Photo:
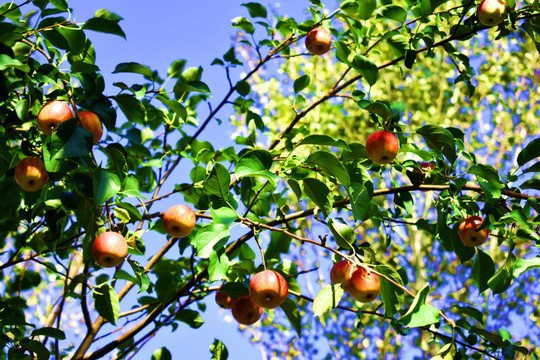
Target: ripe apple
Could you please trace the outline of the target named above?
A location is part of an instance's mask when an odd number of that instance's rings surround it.
[[[322,55],[329,51],[331,47],[332,41],[331,34],[327,29],[323,28],[317,28],[310,31],[307,35],[305,41],[305,47],[311,54],[316,55]]]
[[[374,162],[378,164],[388,164],[393,161],[397,154],[399,150],[399,142],[396,136],[390,132],[385,130],[381,130],[371,134],[368,138],[366,144],[366,151],[369,158]]]
[[[288,295],[288,284],[281,274],[273,270],[265,270],[258,273],[250,279],[249,294],[253,302],[262,307],[272,309],[281,305]]]
[[[483,244],[487,240],[489,233],[489,229],[477,230],[483,222],[483,218],[476,216],[469,216],[461,222],[458,229],[458,233],[460,238],[464,245],[471,247],[479,246]]]
[[[221,286],[217,291],[216,293],[215,300],[217,304],[221,307],[226,309],[230,309],[232,304],[232,298],[222,290]]]
[[[243,295],[234,300],[231,305],[231,309],[233,317],[241,324],[246,325],[250,325],[258,321],[262,315],[262,307],[254,303],[248,295]]]
[[[128,254],[128,248],[126,240],[121,234],[113,231],[107,231],[97,236],[92,247],[92,254],[95,261],[102,267],[114,267],[121,264]]]
[[[331,270],[330,275],[331,281],[333,284],[342,283],[344,288],[346,287],[349,281],[352,274],[356,269],[355,265],[347,260],[341,260],[334,264]]]
[[[97,114],[91,111],[85,110],[78,112],[78,116],[81,124],[85,130],[92,132],[95,143],[98,143],[102,136],[103,132],[101,121]]]
[[[478,19],[483,25],[488,26],[494,26],[500,24],[504,19],[506,14],[507,8],[505,3],[501,0],[483,0],[479,5],[477,11],[477,15]]]
[[[15,172],[14,176],[17,183],[22,189],[29,192],[33,192],[42,189],[48,180],[48,175],[43,162],[39,157],[30,156],[19,161],[15,168]]]
[[[421,168],[420,169],[416,168],[413,169],[413,172],[423,175],[420,181],[421,183],[424,182],[428,173],[434,170],[435,166],[435,164],[430,162],[421,162],[420,164]]]
[[[347,285],[346,289],[353,298],[358,301],[363,303],[367,303],[372,301],[379,295],[380,291],[380,285],[378,275],[363,268],[359,267],[356,271],[353,272],[349,281]]]
[[[162,221],[163,222],[163,226],[167,234],[174,237],[185,237],[189,235],[193,230],[195,226],[196,220],[196,216],[192,209],[185,205],[174,205],[169,208],[164,214]]]
[[[47,136],[51,136],[54,129],[62,122],[69,119],[74,118],[70,107],[68,103],[64,101],[57,100],[53,100],[48,102],[43,106],[38,114],[37,119],[37,124],[41,131]]]

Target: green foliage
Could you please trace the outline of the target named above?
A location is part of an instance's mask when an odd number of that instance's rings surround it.
[[[286,277],[290,293],[278,310],[267,310],[253,332],[269,331],[285,348],[259,339],[274,357],[294,358],[318,349],[312,338],[323,335],[335,357],[366,359],[401,353],[415,347],[432,359],[529,356],[538,358],[540,328],[532,324],[527,335],[493,314],[500,313],[527,316],[538,324],[538,250],[540,242],[539,78],[530,72],[538,66],[540,15],[536,2],[511,3],[506,21],[490,30],[479,24],[473,3],[436,0],[406,1],[346,0],[330,13],[322,1],[310,1],[306,20],[273,16],[260,2],[245,3],[232,23],[238,40],[211,65],[224,68],[230,91],[213,105],[212,86],[204,81],[203,67],[188,67],[185,59],[173,60],[164,78],[151,66],[129,61],[116,65],[114,74],[135,74],[136,84],[116,83],[108,93],[87,33],[93,31],[124,37],[120,16],[102,8],[82,23],[71,22],[71,11],[66,0],[39,0],[0,5],[0,189],[4,195],[0,227],[4,294],[0,302],[0,340],[3,358],[101,358],[118,348],[118,359],[135,355],[146,338],[163,329],[201,328],[207,302],[220,285],[233,299],[248,293],[249,277],[264,268],[275,268]],[[332,262],[344,258],[374,272],[380,278],[381,297],[368,304],[355,303],[340,284],[330,284],[328,275]],[[90,250],[96,235],[106,230],[121,232],[129,243],[127,262],[110,271],[97,268]],[[179,239],[165,235],[162,218],[168,197],[196,209],[198,222],[192,234]],[[400,143],[398,158],[382,167],[369,160],[364,143],[369,133],[383,129],[396,133]],[[42,158],[50,180],[37,192],[22,191],[15,180],[17,162],[28,155]],[[49,137],[41,133],[37,125],[39,110],[52,98],[69,102],[76,116],[61,123]],[[472,214],[482,216],[491,236],[481,248],[466,247],[459,239],[459,221]],[[210,122],[231,117],[236,143],[222,149],[198,138]],[[302,45],[306,34],[318,25],[331,29],[333,51],[321,57],[308,56]],[[83,109],[95,112],[108,131],[96,145],[91,132],[82,127],[76,113]],[[67,308],[77,313],[85,331],[82,340],[71,336],[71,327],[60,320]],[[210,346],[212,359],[228,359],[227,347],[217,338]],[[171,353],[164,347],[153,352],[152,359],[171,359]],[[246,70],[239,79],[232,78],[231,68]],[[155,250],[156,237],[166,239],[161,249]],[[232,104],[234,114],[224,113],[224,104]],[[48,298],[61,299],[48,307]]]

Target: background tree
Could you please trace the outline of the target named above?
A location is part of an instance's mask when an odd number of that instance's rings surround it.
[[[307,20],[272,16],[261,3],[244,3],[244,15],[233,20],[238,41],[212,64],[222,67],[231,90],[220,101],[213,101],[201,67],[187,67],[187,60],[174,61],[166,73],[132,61],[118,64],[114,72],[137,74],[142,78],[139,84],[115,83],[117,93],[105,93],[104,79],[95,63],[95,50],[86,35],[90,30],[124,36],[118,15],[103,9],[83,23],[73,23],[65,0],[7,3],[0,7],[0,114],[2,141],[0,190],[5,194],[1,220],[3,296],[0,300],[0,335],[6,359],[133,357],[160,329],[182,323],[199,328],[205,299],[219,291],[231,298],[233,315],[242,322],[257,320],[259,307],[248,313],[251,276],[270,269],[289,294],[276,310],[267,309],[247,334],[270,333],[264,347],[277,358],[385,358],[538,358],[540,333],[538,316],[539,210],[538,68],[538,3],[508,1],[503,23],[490,29],[478,21],[475,1],[343,1],[334,5],[311,0]],[[343,259],[380,279],[380,296],[368,303],[357,302],[346,292],[354,293],[347,284],[330,284],[330,268]],[[367,156],[365,145],[369,134],[384,129],[398,136],[400,148],[397,157],[388,165],[377,165]],[[229,103],[233,105],[232,123],[239,128],[235,143],[220,149],[198,138],[210,122],[226,117]],[[482,228],[490,232],[486,243],[477,247],[464,246],[457,231],[462,220],[473,215],[482,217]],[[303,47],[307,32],[322,27],[331,31],[333,40],[331,52],[313,57]],[[184,225],[185,212],[164,216],[163,201],[173,197],[193,209],[198,220],[192,232],[174,232]],[[76,337],[64,314],[79,313],[85,326],[83,339]],[[216,340],[210,349],[215,358],[227,358],[226,344]],[[149,253],[144,243],[157,237],[165,241],[160,251]],[[111,255],[103,251],[102,239],[116,239]],[[53,99],[61,106],[51,115],[42,110]],[[234,66],[245,70],[239,80],[230,75]],[[167,348],[156,350],[153,358],[168,358]],[[100,122],[107,128],[103,138],[95,134]],[[32,157],[32,167],[19,165],[20,160]],[[56,300],[50,304],[39,301],[50,296]]]

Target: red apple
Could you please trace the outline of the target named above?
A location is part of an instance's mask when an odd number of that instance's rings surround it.
[[[215,300],[218,305],[223,308],[227,309],[231,308],[232,302],[232,298],[222,290],[222,286],[217,291],[216,293]]]
[[[121,234],[113,231],[107,231],[97,236],[92,246],[92,254],[95,261],[102,267],[114,267],[120,265],[128,255],[128,248],[126,240]]]
[[[479,5],[477,11],[477,15],[478,19],[483,25],[488,26],[494,26],[500,24],[504,19],[506,14],[507,8],[505,3],[501,0],[483,0]]]
[[[41,131],[47,136],[51,136],[54,129],[62,122],[69,119],[74,118],[70,107],[68,103],[64,101],[57,100],[53,100],[48,102],[43,106],[38,114],[37,119],[37,124]]]
[[[366,151],[369,158],[374,162],[378,164],[388,164],[393,161],[397,154],[399,150],[399,142],[396,136],[390,132],[383,130],[374,133],[369,136],[366,143]]]
[[[102,136],[103,132],[101,121],[99,117],[96,113],[87,110],[83,110],[78,112],[78,116],[81,124],[85,130],[92,132],[95,143],[99,142]]]
[[[323,28],[317,28],[310,31],[307,35],[305,40],[305,44],[306,48],[311,54],[316,55],[322,55],[329,51],[331,47],[332,41],[331,34],[327,29]]]
[[[163,222],[163,226],[167,234],[174,237],[185,237],[189,235],[193,230],[195,226],[196,220],[196,216],[192,209],[187,206],[183,205],[174,205],[169,208],[164,214],[162,221]]]
[[[423,175],[420,182],[424,182],[426,179],[427,174],[433,170],[434,170],[435,166],[436,165],[430,162],[421,162],[420,164],[421,168],[420,169],[416,168],[413,169],[413,172]]]
[[[262,308],[258,305],[254,303],[248,295],[243,295],[234,300],[231,305],[231,309],[233,317],[241,324],[246,325],[250,325],[258,321],[262,315]]]
[[[262,307],[272,309],[281,305],[288,295],[288,284],[281,274],[273,270],[265,270],[258,273],[251,278],[249,289],[249,294],[253,302]]]
[[[334,264],[331,270],[330,277],[333,284],[342,283],[344,288],[346,287],[352,274],[356,269],[355,265],[347,260],[342,260]]]
[[[39,157],[30,156],[19,161],[15,168],[15,172],[14,176],[17,183],[23,190],[31,192],[39,190],[43,188],[48,180],[48,175],[43,162]]]
[[[460,238],[464,245],[471,247],[479,246],[483,244],[487,240],[489,233],[489,229],[477,230],[483,222],[483,218],[476,216],[469,216],[461,222],[458,229],[458,233]]]
[[[363,303],[367,303],[372,301],[379,295],[380,291],[380,285],[378,275],[363,268],[359,267],[356,271],[353,272],[349,281],[346,289],[353,298],[358,301]]]

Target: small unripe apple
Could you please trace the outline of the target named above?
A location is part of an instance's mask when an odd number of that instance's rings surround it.
[[[477,11],[477,15],[478,19],[483,25],[488,26],[494,26],[500,24],[504,19],[506,14],[507,8],[505,3],[501,0],[483,0],[479,5]]]
[[[162,220],[163,226],[167,234],[174,237],[185,237],[189,235],[193,230],[195,226],[196,220],[196,216],[192,209],[185,205],[173,205],[165,212]]]
[[[231,305],[231,309],[233,317],[241,324],[246,325],[250,325],[258,321],[262,315],[262,307],[254,303],[248,295],[243,295],[234,300]]]
[[[262,307],[272,309],[281,305],[288,295],[288,284],[281,274],[273,270],[265,270],[258,273],[250,279],[249,294],[253,302]]]
[[[14,176],[17,183],[23,190],[30,192],[38,191],[43,188],[48,180],[48,175],[43,161],[37,157],[30,156],[19,161],[15,168],[15,172]]]
[[[352,274],[356,269],[356,266],[352,263],[346,260],[341,260],[334,264],[331,270],[330,275],[331,281],[333,284],[342,283],[344,288],[346,287],[349,281]]]
[[[109,268],[110,267],[114,267],[120,265],[128,255],[128,248],[126,240],[121,234],[113,231],[107,231],[97,236],[92,246],[92,254],[94,259],[100,266]]]
[[[380,285],[378,275],[361,267],[354,271],[350,278],[346,289],[353,298],[358,301],[363,303],[367,303],[372,301],[379,295],[380,291]]]
[[[471,247],[479,246],[483,244],[487,240],[489,233],[489,229],[477,230],[483,222],[483,218],[476,216],[469,216],[461,222],[458,229],[458,233],[460,238],[464,245]]]
[[[305,40],[305,44],[306,48],[311,54],[316,55],[322,55],[329,51],[331,47],[332,41],[331,34],[327,29],[323,28],[317,28],[310,31],[307,35]]]
[[[390,132],[385,130],[381,130],[371,134],[368,138],[366,142],[366,151],[369,158],[374,162],[378,164],[388,164],[394,160],[399,150],[399,142],[396,136]]]
[[[51,136],[54,129],[62,122],[69,119],[73,118],[72,110],[67,102],[58,100],[54,100],[48,102],[43,106],[38,114],[37,119],[37,124],[41,131],[47,136]]]
[[[424,182],[426,178],[428,173],[434,170],[435,166],[435,164],[430,162],[421,162],[420,164],[421,168],[420,169],[416,168],[413,169],[413,173],[414,172],[422,175],[420,182]]]
[[[99,117],[96,113],[87,110],[83,110],[78,112],[78,116],[81,124],[85,130],[92,132],[94,141],[96,144],[101,139],[103,132],[101,121]]]
[[[226,309],[230,309],[232,304],[232,298],[222,290],[221,286],[217,291],[216,293],[215,300],[217,304],[221,307]]]

